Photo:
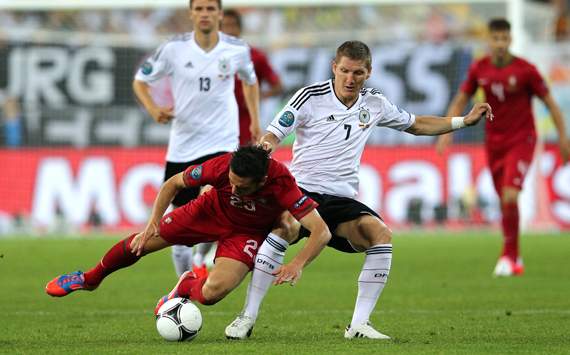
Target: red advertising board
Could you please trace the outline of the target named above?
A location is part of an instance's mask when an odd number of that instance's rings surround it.
[[[7,219],[18,214],[28,216],[35,226],[44,227],[61,218],[73,225],[84,226],[95,213],[106,228],[119,228],[137,226],[145,223],[154,197],[163,179],[164,148],[151,148],[28,149],[0,150],[0,164],[2,171],[0,178],[0,214]],[[369,147],[364,152],[360,174],[360,199],[379,212],[388,223],[395,226],[405,225],[411,222],[433,225],[438,218],[438,210],[445,206],[447,224],[464,225],[495,223],[499,217],[498,200],[491,183],[482,146],[456,146],[443,156],[436,154],[431,146]],[[535,161],[535,172],[530,172],[519,204],[524,225],[528,227],[553,226],[562,229],[570,229],[570,165],[562,166],[556,146],[545,148]],[[273,156],[281,161],[289,161],[291,157],[290,148],[281,148]],[[415,219],[411,219],[414,203],[417,209]]]

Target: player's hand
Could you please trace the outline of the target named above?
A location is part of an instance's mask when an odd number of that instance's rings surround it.
[[[273,283],[274,285],[278,285],[289,282],[293,287],[301,277],[302,271],[302,266],[294,262],[290,262],[290,263],[283,265],[272,274],[276,276],[276,278]]]
[[[566,137],[562,137],[564,138],[560,139],[559,146],[560,151],[563,163],[563,165],[567,163],[570,157],[570,139],[569,141]]]
[[[258,141],[261,137],[261,129],[258,123],[253,121],[255,121],[256,120],[252,120],[252,121],[249,128],[250,130],[251,138],[251,142],[254,143]]]
[[[159,229],[158,224],[154,223],[148,223],[144,231],[136,235],[131,242],[130,246],[131,252],[139,256],[143,253],[146,242],[151,238],[155,237],[159,237]]]
[[[493,120],[493,116],[491,106],[487,103],[476,103],[468,114],[464,118],[464,122],[466,126],[472,126],[477,124],[483,117],[488,120]]]
[[[273,146],[270,142],[266,141],[265,141],[258,143],[258,146],[265,150],[269,153],[271,153],[273,150]]]
[[[150,108],[149,113],[152,117],[157,123],[165,124],[171,121],[174,117],[174,108],[172,107],[155,107],[151,109]]]
[[[443,154],[447,148],[451,145],[453,139],[453,135],[450,133],[439,136],[436,142],[436,150],[438,154]]]

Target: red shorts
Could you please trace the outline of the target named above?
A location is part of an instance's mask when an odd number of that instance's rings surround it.
[[[523,184],[525,176],[531,164],[534,152],[536,140],[533,137],[528,139],[511,144],[507,147],[491,147],[487,142],[486,147],[487,157],[495,188],[500,196],[503,187],[513,187],[520,190]]]
[[[227,226],[223,226],[218,222],[217,218],[205,212],[204,206],[208,202],[203,198],[198,198],[182,206],[167,214],[161,219],[160,226],[160,234],[163,239],[172,244],[180,244],[190,246],[200,243],[217,241],[218,244],[215,258],[221,257],[225,257],[240,261],[247,265],[251,269],[253,269],[254,261],[258,248],[265,239],[267,235],[259,234],[240,233]]]

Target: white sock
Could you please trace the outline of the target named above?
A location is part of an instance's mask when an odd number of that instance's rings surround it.
[[[287,241],[272,233],[270,233],[259,249],[256,258],[251,280],[248,286],[247,294],[243,314],[256,319],[262,302],[270,287],[275,278],[272,273],[282,265],[286,249],[289,245]]]
[[[364,264],[358,280],[358,294],[354,311],[353,316],[351,321],[351,325],[355,325],[363,323],[369,320],[371,314],[384,287],[390,271],[392,256],[392,244],[379,244],[367,249]]]
[[[185,245],[172,245],[172,259],[174,264],[175,270],[179,278],[185,271],[186,271],[191,269],[192,263],[191,265],[192,257],[192,248]]]
[[[212,247],[214,243],[210,242],[208,243],[201,243],[196,245],[193,257],[193,264],[197,266],[201,266],[204,265],[205,261],[205,257]]]

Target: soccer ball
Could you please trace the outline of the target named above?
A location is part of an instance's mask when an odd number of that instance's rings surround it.
[[[164,303],[159,309],[156,318],[156,326],[159,333],[166,341],[189,341],[195,338],[198,334],[202,326],[202,316],[200,310],[190,300],[183,298],[173,298]]]

